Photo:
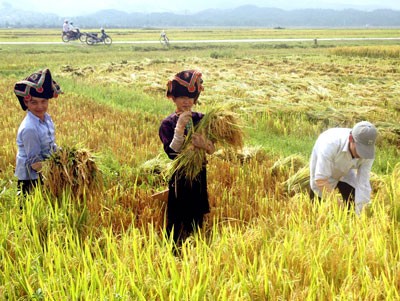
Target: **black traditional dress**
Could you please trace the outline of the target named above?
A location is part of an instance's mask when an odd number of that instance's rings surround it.
[[[187,180],[184,176],[178,177],[175,172],[169,181],[169,190],[167,210],[167,232],[169,235],[174,228],[174,241],[177,242],[180,235],[187,235],[194,231],[198,227],[202,226],[204,215],[209,212],[209,205],[207,189],[206,162],[203,162],[203,166],[200,172],[193,181]],[[173,150],[169,147],[174,135],[174,131],[178,120],[178,116],[175,112],[163,120],[159,130],[159,135],[164,147],[166,153],[171,160],[175,159],[178,153]],[[193,125],[196,126],[204,115],[202,113],[194,112],[192,114]],[[187,131],[185,128],[185,135],[187,135]]]

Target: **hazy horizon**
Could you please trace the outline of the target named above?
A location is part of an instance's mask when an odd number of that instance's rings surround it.
[[[36,1],[26,0],[20,0],[17,2],[2,1],[0,5],[0,9],[11,8],[25,10],[29,10],[33,12],[52,13],[62,17],[69,17],[90,14],[103,9],[112,9],[124,11],[129,13],[134,12],[144,13],[157,12],[168,12],[189,14],[208,9],[232,9],[244,5],[253,5],[261,7],[273,7],[287,10],[311,8],[330,9],[335,9],[339,10],[346,9],[372,10],[377,9],[387,9],[400,10],[400,0],[356,0],[336,2],[331,0],[304,0],[294,3],[290,0],[220,0],[218,1],[206,0],[195,2],[184,2],[176,0],[169,0],[168,2],[160,0],[148,0],[144,3],[143,1],[117,0],[105,0],[97,1],[93,0],[81,1],[73,0],[62,2],[50,0],[40,0]]]

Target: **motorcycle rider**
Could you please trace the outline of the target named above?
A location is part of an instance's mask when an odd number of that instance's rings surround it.
[[[63,29],[62,30],[64,34],[68,34],[69,30],[70,32],[70,28],[69,21],[67,20],[65,20],[63,25]]]

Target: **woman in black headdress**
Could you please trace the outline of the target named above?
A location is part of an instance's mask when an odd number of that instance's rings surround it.
[[[202,162],[202,168],[200,173],[196,176],[194,180],[188,180],[181,173],[175,172],[169,181],[169,188],[167,210],[167,225],[166,230],[169,237],[173,232],[173,239],[176,244],[197,229],[202,227],[204,215],[209,212],[209,205],[207,189],[206,162]],[[175,75],[168,83],[167,97],[173,100],[176,107],[176,111],[163,120],[159,129],[159,135],[164,147],[166,153],[171,160],[175,159],[182,149],[187,134],[189,129],[197,125],[204,115],[198,112],[192,112],[192,107],[196,104],[200,94],[203,89],[202,82],[202,74],[196,70],[186,70]],[[194,133],[192,136],[192,144],[195,149],[204,149],[208,154],[212,154],[215,149],[213,143],[202,135]]]

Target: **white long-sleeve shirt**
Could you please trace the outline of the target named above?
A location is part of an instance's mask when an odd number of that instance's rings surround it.
[[[316,180],[323,179],[327,179],[333,190],[336,187],[339,181],[347,183],[355,188],[355,210],[358,215],[361,211],[363,206],[370,202],[371,189],[370,182],[370,174],[372,166],[374,160],[357,158],[353,159],[349,149],[349,136],[352,129],[346,128],[332,128],[322,133],[318,138],[315,144],[311,155],[310,164],[310,185],[315,194],[322,197],[322,193],[316,184]]]
[[[70,27],[68,23],[63,23],[63,32],[68,32],[70,29]]]

